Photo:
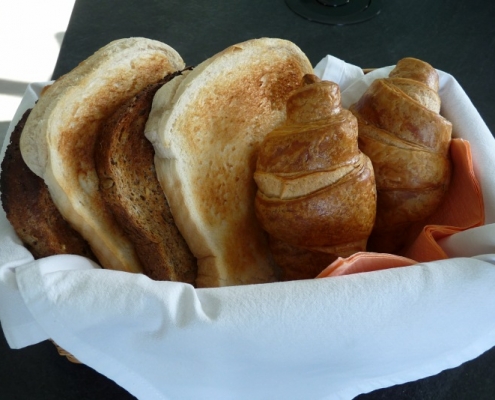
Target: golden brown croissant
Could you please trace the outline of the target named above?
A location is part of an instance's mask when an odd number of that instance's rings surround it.
[[[409,229],[413,223],[423,220],[434,212],[442,201],[450,180],[451,167],[449,152],[452,124],[440,115],[440,99],[438,95],[439,78],[435,68],[419,59],[405,58],[399,61],[387,78],[375,80],[359,100],[349,108],[359,120],[359,147],[372,161],[375,173],[378,197],[376,223],[369,241],[369,250],[384,252],[396,252],[404,244]]]
[[[282,280],[313,278],[339,256],[345,257],[358,251],[365,250],[367,240],[374,224],[376,209],[376,187],[371,162],[357,147],[357,120],[349,111],[342,108],[340,101],[340,90],[337,84],[327,81],[320,81],[315,75],[305,75],[302,87],[292,92],[287,103],[287,121],[267,135],[261,147],[254,176],[258,187],[255,203],[257,216],[262,226],[269,234],[271,251],[282,272]]]

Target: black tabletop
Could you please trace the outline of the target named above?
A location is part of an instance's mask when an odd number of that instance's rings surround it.
[[[53,76],[57,78],[74,67],[83,59],[113,39],[132,36],[142,36],[163,41],[177,50],[188,65],[195,65],[228,46],[248,39],[265,36],[291,40],[305,52],[314,65],[328,53],[363,68],[381,67],[394,64],[402,57],[411,56],[425,60],[437,68],[453,74],[470,97],[491,130],[495,133],[495,100],[492,94],[495,83],[495,3],[484,0],[445,0],[381,1],[381,12],[375,17],[363,23],[338,26],[312,22],[293,12],[283,0],[243,0],[186,2],[178,0],[122,0],[117,3],[110,1],[77,0]]]
[[[163,41],[178,50],[188,65],[195,65],[231,44],[257,37],[278,37],[293,41],[305,52],[315,66],[327,53],[364,68],[379,67],[394,64],[402,57],[411,56],[425,60],[437,68],[452,74],[463,87],[492,132],[495,132],[495,97],[495,2],[480,0],[465,1],[451,0],[381,1],[381,12],[366,22],[344,25],[332,25],[310,21],[293,12],[283,0],[272,0],[189,2],[174,0],[108,1],[76,0],[75,5],[52,78],[57,78],[75,67],[78,63],[111,40],[123,37],[142,36]],[[0,399],[133,399],[131,395],[87,366],[72,363],[59,355],[51,342],[45,342],[19,350],[10,350],[0,334]],[[355,400],[400,399],[493,399],[495,395],[495,347],[476,359],[435,376],[358,396]]]

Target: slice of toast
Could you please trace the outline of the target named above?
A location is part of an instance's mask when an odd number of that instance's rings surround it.
[[[101,195],[93,156],[96,136],[107,118],[111,116],[121,104],[150,84],[158,81],[171,72],[184,69],[184,62],[178,53],[166,44],[146,38],[127,38],[114,41],[100,49],[67,74],[56,80],[46,91],[34,107],[26,123],[20,142],[22,155],[28,167],[45,181],[55,204],[63,216],[90,244],[93,251],[104,268],[135,272],[143,271],[133,246],[107,207]]]
[[[268,248],[267,237],[255,217],[254,202],[256,187],[253,176],[259,146],[265,135],[284,120],[286,101],[290,92],[300,85],[303,75],[314,73],[309,60],[297,46],[285,40],[265,38],[248,41],[232,46],[200,64],[184,78],[172,95],[168,84],[158,91],[153,105],[162,109],[161,113],[151,112],[146,128],[146,135],[154,145],[157,174],[170,205],[176,223],[198,261],[197,287],[223,286],[276,281],[276,270]]]
[[[135,247],[145,274],[153,279],[179,281],[194,284],[197,270],[197,262],[176,226],[163,191],[156,176],[153,146],[144,135],[144,128],[150,112],[155,93],[165,82],[174,78],[176,74],[171,74],[164,80],[149,86],[124,104],[107,122],[98,136],[95,148],[95,163],[100,182],[100,189],[103,197]]]
[[[80,255],[97,261],[88,244],[77,231],[72,228],[62,217],[52,200],[44,181],[30,170],[23,161],[19,146],[20,137],[26,120],[31,110],[27,110],[24,114],[13,131],[1,165],[0,188],[2,205],[6,213],[7,218],[23,243],[36,259],[58,254],[71,254]]]

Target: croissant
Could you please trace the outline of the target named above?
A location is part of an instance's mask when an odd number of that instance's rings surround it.
[[[398,252],[406,242],[408,233],[413,224],[423,220],[434,212],[442,202],[450,181],[451,165],[449,150],[452,128],[452,124],[439,114],[441,102],[438,94],[439,78],[435,69],[427,63],[413,58],[404,58],[398,62],[387,78],[375,80],[359,100],[349,108],[357,118],[359,127],[359,147],[372,161],[374,169],[378,194],[376,223],[368,243],[368,250],[382,252]]]
[[[289,280],[313,278],[338,257],[346,257],[365,248],[374,223],[376,210],[376,190],[373,170],[369,158],[359,151],[357,142],[358,128],[356,118],[341,106],[339,86],[332,82],[319,80],[315,75],[304,75],[302,86],[291,93],[286,105],[287,115],[286,121],[266,136],[259,151],[254,178],[258,187],[255,202],[256,215],[263,229],[268,233],[271,252],[281,271],[281,280]]]

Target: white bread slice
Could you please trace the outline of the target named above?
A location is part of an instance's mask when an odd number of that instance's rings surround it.
[[[266,235],[256,219],[254,208],[256,186],[253,176],[259,146],[264,137],[285,119],[286,101],[290,92],[300,86],[304,74],[313,73],[312,66],[303,52],[293,43],[280,39],[262,38],[244,42],[230,47],[202,63],[179,82],[167,84],[155,94],[153,106],[162,111],[150,113],[145,132],[154,145],[156,170],[176,223],[198,262],[198,276],[196,283],[198,287],[209,287],[268,282],[276,280],[275,268],[268,248]]]
[[[63,216],[88,242],[103,267],[141,273],[141,267],[133,247],[108,209],[99,191],[99,183],[93,157],[93,150],[96,136],[106,119],[126,100],[150,84],[162,79],[166,74],[184,68],[184,62],[176,51],[164,43],[144,38],[127,38],[114,41],[99,50],[49,87],[31,112],[21,137],[21,152],[26,163],[33,172],[44,179],[55,204]]]

